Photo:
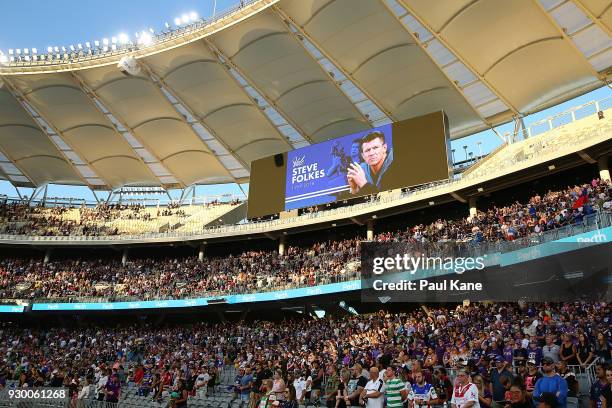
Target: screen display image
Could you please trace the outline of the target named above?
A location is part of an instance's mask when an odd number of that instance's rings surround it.
[[[371,194],[388,189],[389,179],[393,173],[393,159],[392,124],[382,126],[303,148],[288,152],[288,162],[286,176],[285,209],[288,210],[316,205],[361,195]]]
[[[406,187],[410,187],[449,178],[450,172],[448,120],[444,112],[438,111],[421,116],[345,135],[298,149],[255,160],[251,164],[248,210],[248,217],[253,218],[300,209]]]

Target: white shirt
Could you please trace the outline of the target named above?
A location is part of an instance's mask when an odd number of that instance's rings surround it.
[[[453,394],[451,399],[451,403],[456,405],[457,408],[460,408],[469,402],[474,401],[472,408],[480,408],[478,396],[478,390],[476,385],[472,383],[468,383],[467,385],[461,386],[458,385],[453,388]]]
[[[305,390],[306,386],[306,380],[302,377],[299,378],[294,380],[293,385],[295,389],[296,393],[296,400],[300,400],[302,396],[302,394]]]
[[[77,397],[79,399],[84,399],[88,398],[90,392],[91,386],[91,384],[87,384],[81,389]]]
[[[106,375],[105,375],[98,380],[96,388],[98,393],[103,392],[101,389],[103,390],[107,383],[109,377]]]
[[[196,379],[196,387],[200,387],[202,385],[206,383],[210,380],[210,375],[207,373],[202,373],[198,375]]]
[[[381,394],[379,397],[373,398],[372,397],[368,398],[366,404],[366,408],[384,408],[384,395],[386,388],[386,384],[380,379],[374,380],[369,380],[364,389],[366,390],[366,394],[370,394],[378,390]]]

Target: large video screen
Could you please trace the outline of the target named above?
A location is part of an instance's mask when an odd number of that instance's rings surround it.
[[[448,125],[446,115],[441,111],[422,116],[354,133],[252,162],[248,209],[248,218],[254,218],[291,210],[315,206],[335,201],[373,194],[394,189],[418,185],[448,178],[450,169]]]
[[[288,152],[288,164],[286,172],[285,210],[296,209],[362,195],[370,194],[395,188],[398,184],[396,180],[399,176],[395,170],[392,134],[392,125],[388,124],[380,127],[352,134],[303,148]]]

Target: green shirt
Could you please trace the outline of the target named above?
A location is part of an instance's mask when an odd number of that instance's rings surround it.
[[[387,407],[391,408],[396,407],[403,408],[401,393],[400,393],[405,387],[404,382],[396,377],[391,379],[386,382],[386,391]]]

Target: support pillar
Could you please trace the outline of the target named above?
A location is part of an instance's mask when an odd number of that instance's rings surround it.
[[[470,197],[469,200],[469,215],[470,219],[476,216],[477,214],[477,207],[476,205],[477,201],[476,197]]]
[[[284,255],[285,251],[286,237],[285,235],[281,235],[279,238],[279,244],[278,251],[279,255]]]
[[[128,248],[124,248],[123,250],[122,257],[122,264],[124,267],[128,260]]]
[[[46,264],[51,261],[52,250],[51,248],[47,248],[45,251],[44,260],[43,259],[44,264]]]
[[[607,156],[603,156],[598,159],[598,162],[599,176],[601,180],[605,180],[610,181],[611,177],[609,168],[608,163],[608,158]]]
[[[367,233],[366,237],[367,241],[373,241],[374,239],[374,220],[371,219],[367,221]]]
[[[200,243],[198,254],[198,260],[199,262],[203,262],[205,253],[205,245],[203,242],[201,245]]]

